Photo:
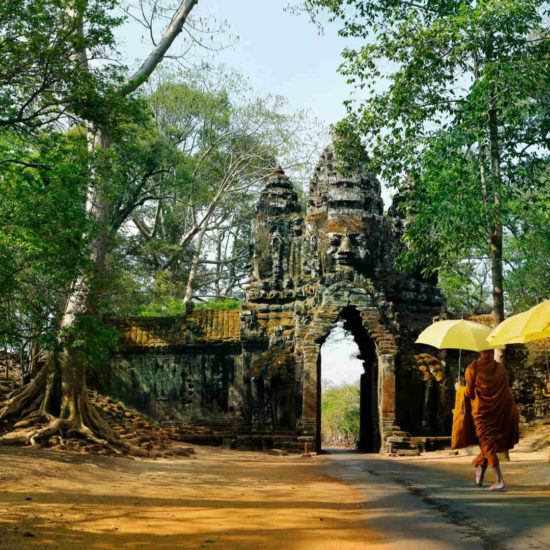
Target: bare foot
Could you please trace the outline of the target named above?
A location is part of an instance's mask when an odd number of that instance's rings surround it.
[[[483,484],[484,477],[486,469],[487,468],[478,467],[475,471],[475,482],[476,486],[481,487]]]
[[[504,482],[500,482],[500,483],[497,482],[488,488],[489,491],[498,491],[503,490],[505,489],[505,485]]]

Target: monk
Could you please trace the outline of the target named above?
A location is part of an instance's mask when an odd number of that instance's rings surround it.
[[[513,448],[519,439],[519,417],[517,408],[510,389],[506,372],[501,363],[495,361],[493,357],[493,350],[483,350],[480,359],[471,363],[467,368],[465,374],[466,381],[465,398],[470,399],[473,420],[481,451],[479,455],[473,460],[473,464],[476,469],[475,480],[477,486],[482,486],[487,467],[491,466],[496,476],[496,481],[488,490],[502,490],[505,486],[497,454]],[[458,380],[455,389],[461,386],[460,380]]]

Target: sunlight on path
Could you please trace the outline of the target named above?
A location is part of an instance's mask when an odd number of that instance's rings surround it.
[[[2,457],[0,475],[4,482],[4,491],[0,493],[0,546],[1,550],[30,549],[148,549],[195,548],[254,549],[258,548],[295,549],[353,549],[375,544],[379,537],[365,522],[357,491],[320,473],[314,461],[295,456],[277,457],[254,453],[225,452],[218,449],[197,449],[197,459],[166,461],[116,459],[39,451],[33,452],[5,448],[0,450]]]

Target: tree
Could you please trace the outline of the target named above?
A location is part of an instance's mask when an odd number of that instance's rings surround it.
[[[98,284],[104,271],[110,229],[112,189],[106,177],[110,173],[109,152],[120,126],[119,115],[131,113],[134,105],[131,97],[153,73],[182,29],[197,0],[181,0],[162,37],[138,69],[123,81],[113,79],[103,96],[107,101],[98,101],[97,88],[83,85],[82,102],[70,103],[72,112],[84,121],[90,155],[86,194],[86,214],[95,229],[88,248],[88,260],[92,268],[81,273],[72,282],[60,322],[61,332],[59,339],[63,351],[43,368],[31,382],[1,405],[0,419],[10,415],[19,415],[24,411],[33,411],[25,429],[5,435],[0,439],[34,443],[39,439],[61,431],[79,434],[97,442],[111,441],[119,443],[110,428],[91,404],[87,393],[85,371],[87,346],[83,344],[82,334],[91,333],[99,334],[96,324],[98,297]],[[78,64],[77,82],[86,84],[95,71],[91,64],[88,38],[96,32],[92,23],[96,18],[102,21],[108,20],[106,6],[85,0],[52,3],[66,10],[74,38],[71,43],[70,61]],[[17,41],[33,39],[28,35],[33,25],[26,25],[13,40]],[[57,384],[61,385],[60,402],[51,407],[52,389]],[[47,426],[32,428],[32,423],[36,418],[48,420]],[[46,41],[33,46],[38,52],[49,47]],[[35,10],[31,9],[29,14],[21,15],[27,23],[32,18]],[[36,55],[30,59],[36,69],[41,57]],[[66,97],[62,89],[59,102]],[[60,368],[53,368],[53,362],[58,362]]]
[[[250,233],[249,229],[259,188],[278,162],[288,168],[297,168],[309,162],[311,145],[302,146],[299,141],[312,124],[306,113],[285,114],[283,98],[258,97],[240,75],[226,69],[205,68],[200,75],[186,71],[176,77],[173,73],[154,84],[148,97],[159,130],[178,150],[170,170],[162,176],[166,181],[166,192],[151,200],[135,211],[132,219],[138,232],[128,230],[128,241],[119,249],[126,261],[147,291],[140,296],[155,304],[156,311],[181,311],[180,300],[189,305],[198,297],[218,299],[240,297],[246,277]],[[140,312],[143,308],[143,300],[139,299],[134,302]],[[132,309],[132,299],[124,299],[125,307]]]
[[[546,299],[550,299],[550,279],[547,275],[550,271],[550,211],[548,207],[550,203],[550,169],[546,167],[532,176],[536,183],[527,189],[522,195],[521,200],[516,203],[513,213],[516,223],[506,236],[506,248],[505,263],[507,270],[505,285],[510,310],[514,313],[518,313],[527,309]]]
[[[329,383],[324,385],[328,387],[322,392],[321,413],[321,430],[324,443],[331,446],[336,446],[355,447],[360,437],[360,382],[350,384],[343,384],[336,386]]]
[[[0,128],[8,128],[20,132],[29,133],[67,117],[77,119],[102,105],[103,111],[108,110],[110,101],[108,91],[113,81],[119,81],[122,77],[119,65],[105,62],[105,50],[114,47],[113,30],[122,22],[122,18],[111,15],[116,4],[115,0],[77,0],[47,1],[37,4],[35,0],[11,0],[0,4]],[[85,49],[89,63],[101,63],[101,70],[89,71],[74,53]]]
[[[401,258],[404,266],[423,265],[425,272],[432,272],[466,258],[475,258],[480,252],[490,260],[492,279],[492,307],[495,325],[504,319],[503,235],[505,231],[515,232],[521,223],[515,215],[526,193],[536,189],[539,180],[532,177],[548,159],[549,36],[542,22],[547,5],[539,0],[424,1],[380,0],[365,2],[357,0],[306,0],[304,6],[314,17],[326,9],[333,21],[341,22],[341,36],[360,38],[366,42],[356,50],[345,50],[341,72],[367,97],[347,102],[349,115],[337,128],[353,142],[362,139],[371,155],[371,167],[391,185],[402,190],[412,182],[412,190],[404,204],[412,217],[405,239],[409,248]]]
[[[21,354],[27,353],[32,366],[36,369],[39,349],[55,351],[64,300],[72,280],[86,268],[85,245],[81,235],[90,231],[82,206],[88,172],[87,166],[85,134],[79,130],[65,134],[54,132],[39,132],[31,143],[12,132],[3,132],[0,148],[3,157],[10,162],[0,162],[0,346],[11,351],[20,350]]]

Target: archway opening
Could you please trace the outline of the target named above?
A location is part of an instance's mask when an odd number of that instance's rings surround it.
[[[322,345],[318,360],[317,385],[317,446],[319,451],[323,448],[354,448],[363,452],[378,452],[380,448],[380,437],[378,403],[378,365],[374,342],[369,336],[363,325],[360,314],[356,308],[349,306],[342,310],[338,320]]]

